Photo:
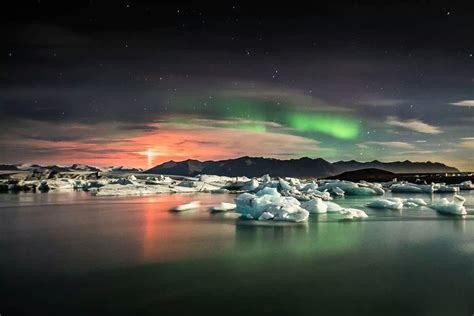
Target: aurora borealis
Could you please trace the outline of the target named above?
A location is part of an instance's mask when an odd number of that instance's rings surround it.
[[[472,9],[435,2],[411,4],[349,3],[299,6],[230,4],[119,2],[112,4],[89,2],[81,5],[59,6],[40,1],[26,11],[19,5],[4,19],[2,31],[0,90],[0,121],[2,128],[0,139],[0,163],[15,163],[117,165],[148,167],[168,160],[197,159],[227,159],[245,155],[282,158],[321,157],[331,161],[356,159],[361,161],[380,160],[438,161],[466,170],[474,170],[474,46]]]

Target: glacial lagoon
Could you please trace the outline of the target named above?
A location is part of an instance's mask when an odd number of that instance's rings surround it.
[[[237,315],[250,314],[279,315],[318,314],[355,315],[470,315],[474,313],[474,190],[459,193],[466,198],[465,206],[468,214],[464,216],[446,216],[424,206],[399,210],[372,209],[365,206],[377,197],[335,197],[333,201],[342,206],[364,210],[370,216],[362,220],[346,221],[333,218],[328,214],[311,214],[307,222],[269,224],[239,219],[235,212],[211,214],[209,208],[221,202],[234,202],[235,194],[168,194],[140,197],[94,196],[87,192],[65,192],[0,194],[0,314],[5,315],[80,315],[99,314],[122,315],[173,315],[195,313]],[[192,211],[177,213],[170,212],[171,207],[196,200],[201,201],[201,208]],[[431,204],[444,196],[452,200],[453,194],[416,194]],[[407,198],[414,195],[387,192],[384,198],[396,197]]]

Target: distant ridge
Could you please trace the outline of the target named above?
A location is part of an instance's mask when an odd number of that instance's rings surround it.
[[[268,174],[273,176],[316,177],[324,177],[336,175],[344,172],[365,169],[378,169],[394,173],[455,173],[460,171],[456,168],[437,162],[422,162],[400,161],[384,163],[376,160],[369,162],[359,162],[354,160],[331,163],[321,158],[311,158],[305,157],[297,159],[283,160],[271,158],[253,157],[244,156],[239,158],[215,161],[184,160],[179,162],[171,161],[158,165],[148,170],[143,173],[176,175],[193,176],[199,174],[211,174],[227,176],[246,176],[253,177]]]

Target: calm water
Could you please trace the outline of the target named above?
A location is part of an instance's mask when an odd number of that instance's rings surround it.
[[[256,314],[275,315],[474,315],[474,192],[463,192],[469,214],[464,218],[442,216],[427,208],[398,211],[372,210],[364,207],[370,198],[337,199],[338,204],[365,209],[370,217],[366,221],[342,222],[326,216],[312,216],[307,224],[253,225],[248,221],[240,221],[235,214],[209,214],[207,208],[219,202],[233,200],[233,195],[165,195],[150,197],[94,197],[84,192],[37,194],[0,194],[0,312],[1,316],[18,315],[88,315],[92,314],[129,315],[187,315],[200,313],[234,315]],[[171,207],[193,200],[202,200],[201,210],[179,214],[169,213]],[[428,201],[442,196],[416,195]]]

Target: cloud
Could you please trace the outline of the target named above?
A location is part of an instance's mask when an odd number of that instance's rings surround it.
[[[392,141],[382,142],[384,141],[366,141],[368,142],[361,143],[357,145],[360,148],[367,148],[369,144],[370,145],[377,145],[394,148],[401,149],[410,149],[415,148],[412,144],[404,142]]]
[[[454,146],[461,148],[468,149],[474,151],[474,137],[464,137],[460,139],[461,141]]]
[[[406,99],[388,98],[368,98],[360,101],[359,104],[377,107],[377,106],[386,107],[398,106],[409,102],[411,101]]]
[[[470,107],[474,106],[474,100],[460,100],[462,101],[458,101],[456,102],[450,103],[451,105],[460,106]]]
[[[400,127],[417,132],[421,133],[430,134],[439,134],[444,132],[440,129],[440,128],[423,122],[423,121],[415,119],[405,120],[406,121],[401,120],[396,117],[393,117],[389,116],[386,121],[385,123],[391,126],[395,126]]]

